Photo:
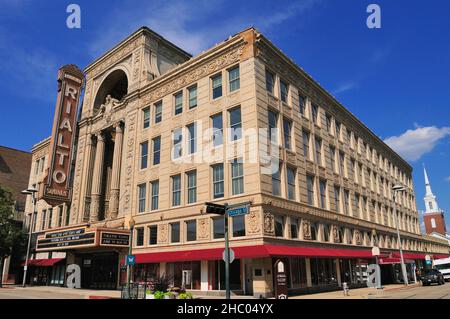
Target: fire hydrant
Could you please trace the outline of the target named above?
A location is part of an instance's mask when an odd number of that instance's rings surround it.
[[[344,282],[343,285],[343,290],[344,296],[349,296],[349,290],[350,290],[348,285],[347,282]]]

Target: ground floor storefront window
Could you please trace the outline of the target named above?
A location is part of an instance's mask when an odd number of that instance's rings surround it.
[[[220,260],[220,261],[208,261],[209,272],[209,290],[225,290],[225,265],[224,261]],[[230,290],[241,290],[242,288],[241,260],[234,260],[230,265]]]
[[[312,285],[315,286],[338,286],[337,274],[337,270],[336,259],[316,258],[310,258],[311,277]]]
[[[305,258],[295,257],[290,257],[289,260],[288,266],[289,270],[289,287],[290,289],[294,289],[307,288],[306,260]]]
[[[62,264],[63,265],[56,265],[52,267],[52,273],[50,281],[50,285],[59,286],[63,286],[64,284],[65,279],[66,265]]]
[[[47,267],[30,267],[31,269],[30,275],[30,279],[29,281],[31,285],[40,286],[45,286],[49,284],[49,276],[51,269]]]
[[[134,268],[133,281],[136,282],[141,283],[151,282],[156,280],[159,278],[160,270],[160,264],[158,263],[154,263],[150,264],[137,264]]]
[[[201,286],[201,261],[193,261],[191,262],[187,262],[167,263],[166,269],[168,276],[170,282],[173,287],[180,287],[180,289],[184,285],[186,289],[200,290]],[[184,282],[182,281],[184,277]]]
[[[367,281],[367,275],[368,277],[367,268],[370,260],[354,259],[340,259],[340,265],[341,281],[346,282],[353,286],[361,286],[366,285]]]

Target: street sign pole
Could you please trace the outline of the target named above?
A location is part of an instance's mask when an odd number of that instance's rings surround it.
[[[225,263],[225,277],[226,295],[226,299],[231,299],[230,286],[230,277],[229,279],[230,271],[230,260],[229,239],[228,218],[228,207],[229,209],[228,203],[224,203],[225,212],[224,217],[225,249],[225,254],[226,258]]]

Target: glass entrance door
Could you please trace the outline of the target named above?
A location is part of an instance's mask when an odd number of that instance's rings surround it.
[[[82,287],[88,289],[111,290],[117,289],[118,267],[118,257],[116,253],[108,253],[106,254],[92,254],[83,256],[82,261]]]

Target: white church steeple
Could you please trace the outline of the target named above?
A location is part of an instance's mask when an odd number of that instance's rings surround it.
[[[432,213],[439,212],[439,210],[436,198],[433,193],[432,191],[430,182],[428,176],[425,166],[424,167],[425,185],[426,189],[426,193],[424,198],[426,210],[425,213]]]

